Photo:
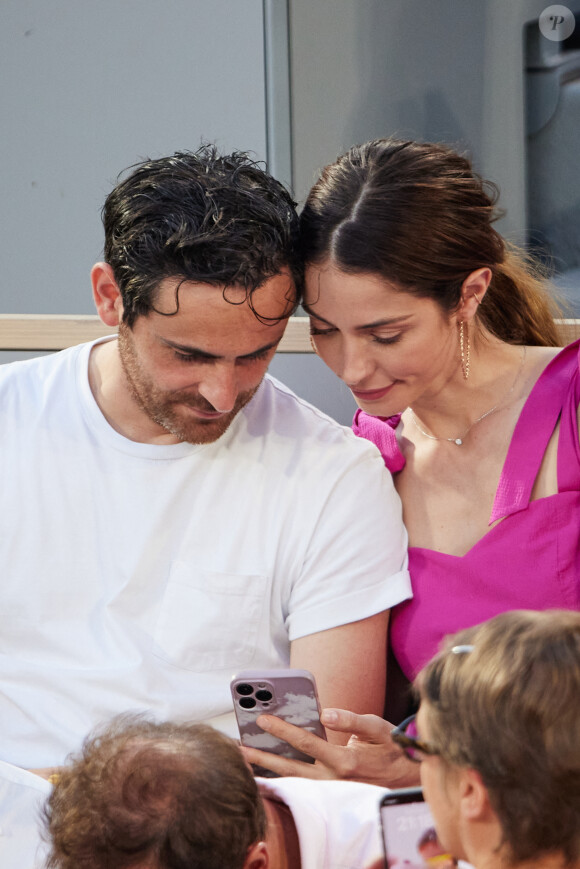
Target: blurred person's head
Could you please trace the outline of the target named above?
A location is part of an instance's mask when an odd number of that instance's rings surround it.
[[[479,866],[495,861],[512,866],[530,861],[551,861],[551,865],[576,866],[580,861],[580,613],[560,611],[535,612],[519,611],[504,613],[479,626],[459,632],[446,640],[445,648],[420,672],[417,682],[421,703],[416,723],[419,739],[426,744],[427,752],[422,753],[421,776],[426,798],[430,804],[441,843],[451,852]]]
[[[138,716],[121,716],[105,729],[87,739],[80,754],[70,760],[63,770],[48,801],[45,812],[51,851],[48,866],[52,869],[223,869],[249,869],[268,866],[265,842],[266,820],[263,806],[255,781],[236,744],[227,737],[205,725],[154,723]]]

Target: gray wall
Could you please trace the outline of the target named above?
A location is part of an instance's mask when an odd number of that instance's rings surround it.
[[[101,249],[100,207],[118,172],[140,158],[196,146],[202,137],[228,148],[241,147],[267,157],[268,122],[265,66],[284,75],[285,0],[265,0],[273,33],[283,41],[270,40],[272,58],[265,57],[262,0],[41,0],[3,0],[0,11],[0,103],[3,121],[0,172],[1,267],[0,308],[3,312],[91,312],[87,273]],[[270,128],[287,147],[283,161],[269,160],[277,174],[290,181],[284,161],[292,159],[295,195],[302,201],[319,169],[354,142],[388,134],[448,141],[471,150],[480,171],[500,184],[507,215],[501,228],[512,237],[521,238],[525,227],[524,107],[522,27],[546,6],[543,0],[289,0],[292,133],[292,156],[288,147],[287,100],[281,90],[269,102]]]
[[[318,170],[355,142],[388,135],[447,142],[470,151],[481,174],[499,183],[507,214],[499,228],[515,240],[525,240],[525,153],[523,24],[536,18],[548,4],[545,0],[315,0],[290,0],[294,169],[295,191],[303,200]]]
[[[119,172],[144,157],[155,157],[181,149],[198,147],[201,138],[216,142],[226,149],[245,148],[264,160],[267,151],[263,0],[25,0],[1,0],[0,55],[0,105],[2,112],[0,179],[1,263],[0,310],[5,313],[93,313],[88,275],[92,263],[101,257],[102,235],[99,211]]]
[[[504,235],[521,244],[526,240],[526,152],[524,100],[524,25],[535,20],[548,4],[545,0],[314,0],[290,0],[290,26],[294,192],[302,203],[321,168],[353,144],[388,135],[446,142],[470,153],[480,173],[499,184],[505,216],[497,225]],[[347,419],[355,404],[343,390],[336,398],[336,417]],[[324,382],[318,391],[308,384],[315,401],[323,401],[331,382]],[[311,368],[313,378],[321,373]]]

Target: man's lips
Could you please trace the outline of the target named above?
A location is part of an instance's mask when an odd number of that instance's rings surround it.
[[[215,411],[216,410],[210,411],[202,409],[186,401],[178,402],[178,403],[199,418],[209,420],[217,419],[225,415],[225,412]]]
[[[362,401],[372,401],[381,399],[387,395],[394,386],[396,381],[381,389],[371,390],[360,390],[351,388],[353,395],[358,399]]]

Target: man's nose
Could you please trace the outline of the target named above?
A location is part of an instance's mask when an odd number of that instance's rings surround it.
[[[208,370],[199,386],[199,393],[218,411],[224,413],[229,412],[234,408],[239,391],[238,377],[234,363],[221,362],[214,365]]]

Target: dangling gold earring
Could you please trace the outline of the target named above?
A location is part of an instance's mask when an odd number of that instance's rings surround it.
[[[468,380],[470,369],[470,350],[469,327],[466,329],[464,320],[460,320],[459,325],[459,335],[460,351],[462,372],[464,380]]]
[[[318,352],[317,348],[315,344],[314,339],[311,333],[310,334],[310,342],[313,352],[317,355],[319,355]]]

